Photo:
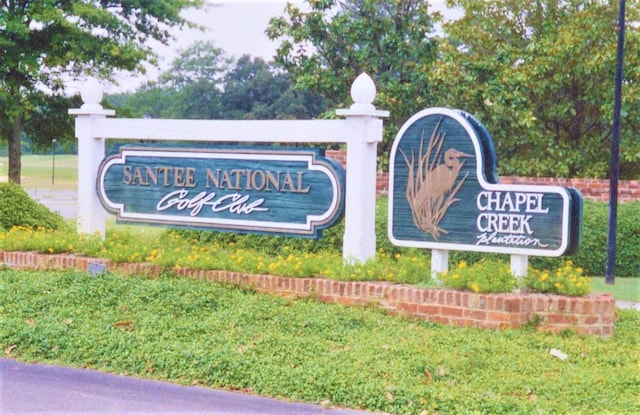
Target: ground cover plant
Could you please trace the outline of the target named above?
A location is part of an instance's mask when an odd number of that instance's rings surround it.
[[[0,275],[0,345],[6,357],[89,368],[135,376],[242,391],[276,397],[401,414],[542,414],[561,413],[584,414],[625,414],[640,413],[640,311],[618,310],[615,335],[610,339],[566,333],[560,336],[526,329],[498,331],[460,328],[389,316],[376,308],[329,305],[310,299],[288,299],[223,285],[166,276],[152,279],[104,274],[93,276],[77,272],[32,272],[1,270]],[[549,354],[553,348],[569,355],[565,361]]]

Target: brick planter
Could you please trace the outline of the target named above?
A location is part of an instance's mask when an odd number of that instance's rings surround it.
[[[615,299],[609,294],[593,295],[585,297],[570,297],[528,293],[522,294],[479,294],[452,290],[419,288],[386,282],[347,282],[316,278],[296,278],[210,270],[198,270],[184,268],[174,271],[180,275],[203,280],[233,284],[280,295],[314,297],[323,302],[351,305],[375,304],[393,313],[441,323],[469,327],[477,327],[495,329],[522,327],[534,323],[537,329],[554,332],[569,330],[577,333],[608,337],[613,335],[615,319]],[[106,260],[64,254],[58,255],[49,255],[30,252],[0,252],[0,263],[11,268],[38,270],[71,269],[86,271],[91,263],[98,263],[106,266],[111,271],[126,274],[157,275],[164,269],[157,265],[145,263],[111,263]]]

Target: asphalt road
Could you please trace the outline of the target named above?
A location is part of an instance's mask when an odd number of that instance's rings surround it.
[[[105,415],[109,414],[130,415],[156,414],[161,415],[203,414],[220,415],[264,415],[268,414],[287,415],[309,414],[344,415],[368,414],[367,412],[328,408],[317,405],[287,402],[232,392],[216,390],[192,386],[183,386],[157,381],[144,380],[122,376],[102,373],[96,371],[38,364],[24,364],[11,359],[0,359],[0,414],[5,415],[57,415],[88,414]]]
[[[77,192],[72,190],[60,190],[38,189],[26,189],[27,193],[35,200],[46,206],[51,210],[60,213],[65,219],[75,218],[77,215]]]

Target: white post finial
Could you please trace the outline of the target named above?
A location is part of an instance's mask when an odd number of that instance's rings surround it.
[[[375,84],[371,77],[366,73],[362,73],[353,81],[351,88],[351,97],[354,102],[349,109],[338,109],[336,112],[337,115],[349,117],[352,116],[361,116],[381,118],[389,116],[389,111],[377,110],[373,104],[377,92]]]
[[[100,104],[102,100],[103,96],[102,88],[98,81],[94,78],[90,78],[81,89],[81,97],[84,103],[81,108],[87,110],[102,110],[103,108]]]
[[[362,73],[353,81],[351,88],[351,96],[354,102],[351,106],[351,109],[376,109],[373,105],[373,101],[375,98],[377,91],[374,82],[368,74]]]

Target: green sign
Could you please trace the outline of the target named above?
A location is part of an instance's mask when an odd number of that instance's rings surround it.
[[[342,214],[344,202],[344,169],[336,162],[323,156],[323,151],[315,149],[294,149],[266,147],[252,148],[185,149],[181,148],[124,148],[117,154],[104,160],[99,168],[97,188],[101,204],[121,222],[147,223],[231,231],[314,237],[319,237],[323,229],[332,225]]]
[[[462,111],[434,108],[417,113],[403,125],[394,142],[390,162],[389,237],[396,245],[447,250],[461,250],[528,255],[557,256],[572,253],[579,245],[582,216],[582,198],[577,190],[554,186],[500,185],[497,180],[495,151],[491,136],[481,123],[471,115]]]

